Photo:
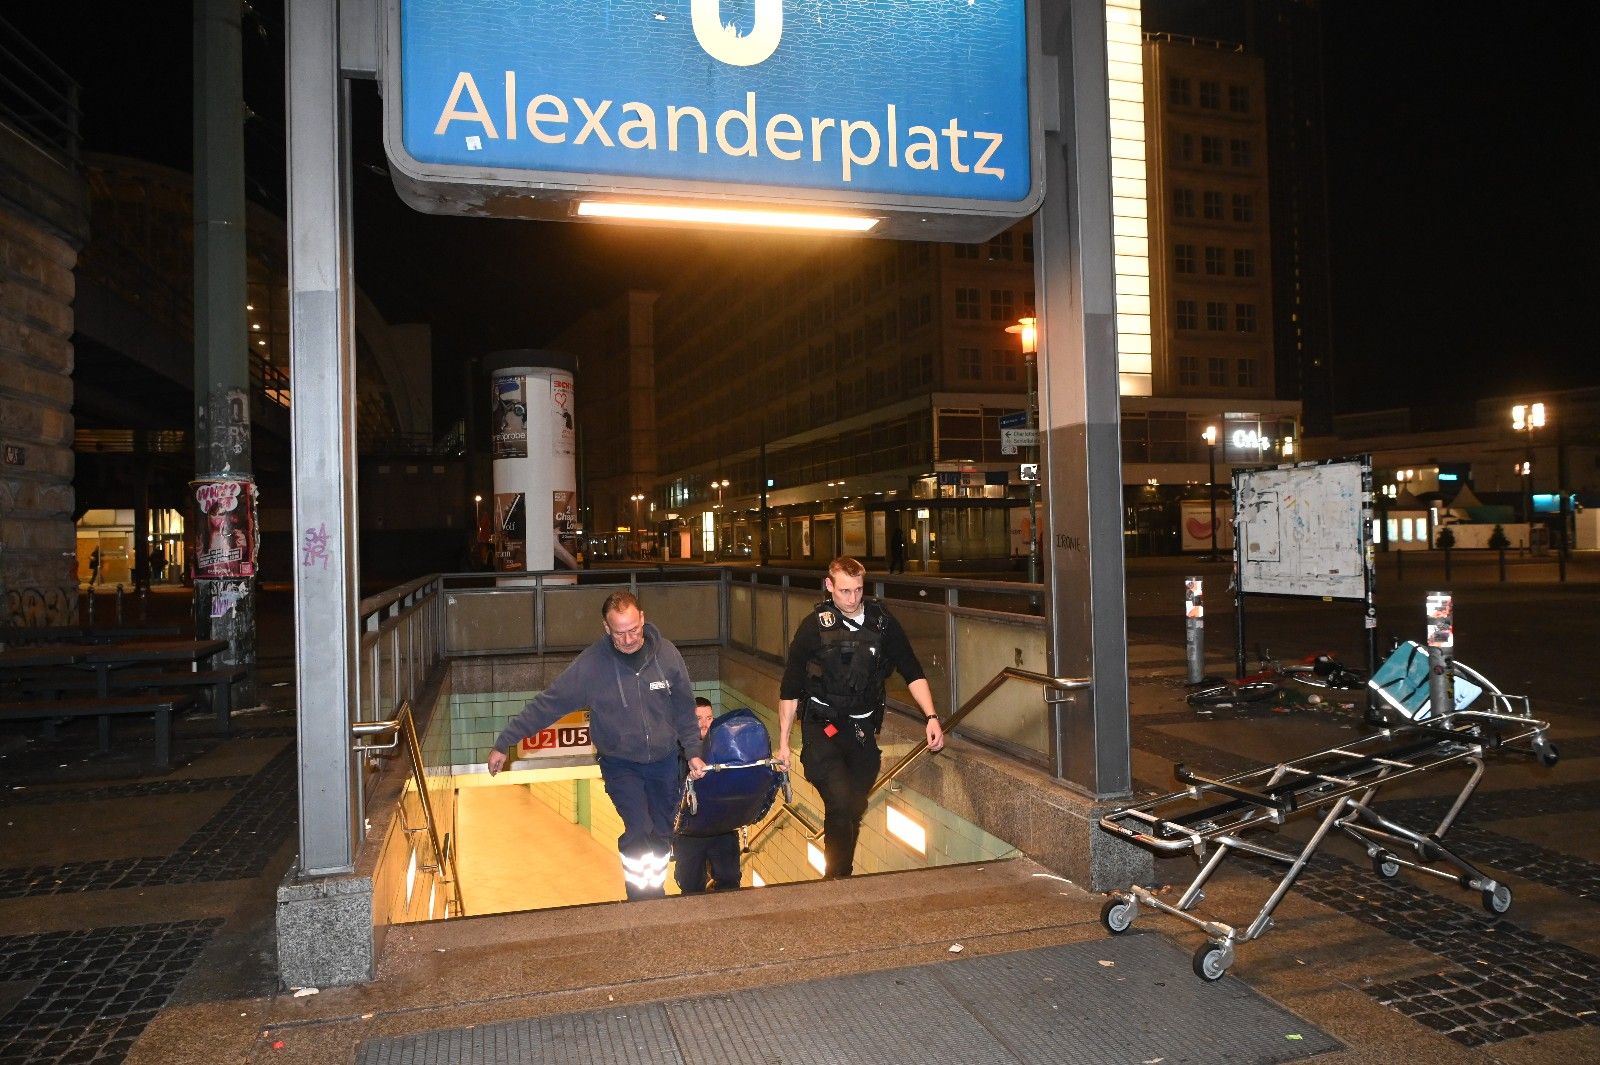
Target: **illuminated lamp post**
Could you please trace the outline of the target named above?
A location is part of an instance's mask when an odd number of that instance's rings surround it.
[[[1543,403],[1534,403],[1530,405],[1516,404],[1511,409],[1513,431],[1526,433],[1526,459],[1522,469],[1525,485],[1525,511],[1524,518],[1528,526],[1529,549],[1532,549],[1532,532],[1534,519],[1533,448],[1533,432],[1545,424],[1545,407]]]
[[[1218,428],[1214,424],[1206,427],[1202,434],[1202,438],[1208,446],[1209,452],[1208,496],[1210,515],[1211,556],[1214,561],[1217,555],[1217,523],[1215,493],[1216,481],[1216,452],[1218,436]]]
[[[715,509],[720,511],[722,507],[723,491],[730,486],[730,482],[727,478],[715,479],[711,482],[711,487],[717,491],[717,501]],[[714,536],[714,550],[713,557],[720,555],[720,514],[715,514],[713,522]]]
[[[1018,334],[1024,359],[1028,392],[1027,413],[1027,428],[1038,433],[1037,402],[1037,318],[1029,316],[1020,318],[1015,325],[1007,327],[1006,332]],[[1038,583],[1039,577],[1038,482],[1036,478],[1028,482],[1029,516],[1028,583]],[[1029,453],[1037,466],[1039,460],[1037,443]]]
[[[640,504],[645,498],[644,493],[634,492],[629,498],[633,505],[633,525],[636,553],[643,556],[643,540],[639,524]]]

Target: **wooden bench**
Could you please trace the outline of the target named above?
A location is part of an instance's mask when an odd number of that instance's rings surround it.
[[[220,731],[224,734],[231,734],[232,685],[248,676],[248,668],[244,666],[229,666],[209,670],[193,671],[120,672],[112,675],[112,683],[115,687],[162,689],[203,688],[209,689],[210,705]]]
[[[155,723],[157,763],[163,770],[170,767],[173,710],[184,700],[161,694],[135,694],[98,698],[0,703],[0,720],[41,720],[46,722],[47,736],[53,735],[54,722],[66,718],[97,717],[99,729],[99,748],[102,752],[110,750],[110,725],[112,717],[133,714],[153,714]]]

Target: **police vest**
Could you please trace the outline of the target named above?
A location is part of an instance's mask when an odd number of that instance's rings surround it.
[[[824,600],[813,609],[819,630],[820,647],[807,664],[807,691],[810,713],[841,724],[846,718],[872,714],[874,730],[880,721],[885,702],[884,682],[892,668],[883,651],[886,614],[876,601],[867,601],[862,625],[858,628],[842,616],[830,600]]]

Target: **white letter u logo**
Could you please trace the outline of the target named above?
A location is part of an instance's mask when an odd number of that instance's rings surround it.
[[[693,31],[701,47],[714,59],[733,66],[751,66],[761,63],[773,54],[781,38],[783,25],[782,0],[754,0],[755,16],[754,26],[749,35],[740,35],[732,23],[723,24],[720,15],[721,0],[690,0]]]

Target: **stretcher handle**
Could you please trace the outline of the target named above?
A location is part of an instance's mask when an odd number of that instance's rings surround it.
[[[782,764],[775,758],[768,758],[749,762],[739,763],[714,763],[705,765],[704,770],[708,773],[725,770],[731,770],[753,768],[767,766],[778,767]]]
[[[1175,778],[1182,783],[1206,788],[1225,795],[1286,813],[1294,812],[1297,806],[1293,794],[1280,797],[1256,791],[1223,781],[1216,780],[1198,775],[1183,764],[1176,764],[1173,771]]]

